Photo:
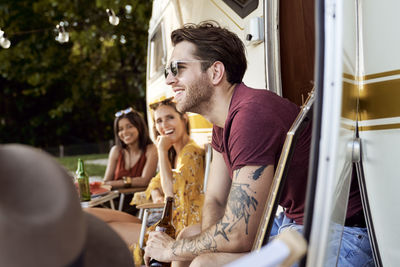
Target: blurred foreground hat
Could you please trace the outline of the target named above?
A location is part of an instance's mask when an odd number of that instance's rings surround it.
[[[117,267],[133,266],[132,255],[124,242],[106,223],[82,211],[77,193],[72,181],[72,177],[51,157],[45,153],[27,146],[14,144],[0,146],[0,266],[60,267],[119,266]]]

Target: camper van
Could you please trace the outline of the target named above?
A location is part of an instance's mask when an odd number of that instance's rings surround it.
[[[196,23],[206,20],[213,20],[237,34],[246,45],[248,67],[243,82],[250,87],[272,91],[302,106],[311,92],[314,100],[312,107],[313,132],[309,171],[308,200],[303,234],[308,243],[306,256],[302,261],[302,266],[332,266],[327,262],[332,253],[338,253],[338,249],[331,246],[332,241],[343,226],[351,178],[353,171],[357,174],[370,241],[376,266],[398,266],[400,262],[400,199],[397,195],[400,187],[400,31],[397,27],[400,23],[400,1],[396,0],[314,0],[290,1],[268,0],[153,0],[152,16],[149,25],[147,87],[146,95],[148,104],[173,96],[173,92],[164,82],[164,69],[172,52],[170,33],[186,23]],[[198,114],[189,114],[193,139],[201,145],[210,142],[212,125]],[[149,117],[149,126],[153,122]]]

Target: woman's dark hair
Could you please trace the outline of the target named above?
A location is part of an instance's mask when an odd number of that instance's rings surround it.
[[[151,104],[150,103],[150,108],[154,111],[156,111],[158,107],[165,105],[165,106],[169,106],[173,108],[175,112],[177,112],[182,120],[184,120],[184,114],[186,113],[182,113],[177,110],[175,102],[172,101],[172,98],[169,98],[162,101]],[[168,158],[171,164],[171,166],[174,166],[175,159],[176,157],[176,153],[175,148],[171,147],[168,152]],[[154,136],[157,140],[157,138],[160,134],[157,130],[155,121],[154,112],[153,112],[152,116],[153,122],[153,130]],[[190,134],[190,127],[189,122],[187,119],[185,124],[186,128],[186,132],[189,136]]]
[[[227,75],[227,81],[232,84],[237,83],[241,83],[245,72],[247,68],[247,64],[245,52],[245,48],[243,43],[236,34],[224,28],[220,27],[218,23],[214,21],[204,21],[198,24],[185,24],[182,28],[175,30],[171,33],[171,40],[174,46],[183,41],[187,41],[195,45],[196,49],[194,53],[199,59],[209,61],[201,63],[202,71],[207,70],[215,61],[219,61],[223,63],[225,67]]]
[[[139,135],[138,145],[141,150],[145,152],[147,145],[152,144],[151,137],[150,139],[148,128],[141,114],[140,114],[135,110],[132,108],[130,112],[122,114],[122,115],[115,118],[114,123],[114,132],[115,144],[119,147],[126,149],[128,145],[121,141],[118,135],[119,130],[118,127],[118,123],[121,119],[125,118],[137,128]]]

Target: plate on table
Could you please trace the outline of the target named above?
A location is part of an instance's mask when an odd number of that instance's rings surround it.
[[[95,197],[104,195],[111,191],[111,185],[105,185],[101,183],[103,182],[90,182],[90,187],[91,197]]]

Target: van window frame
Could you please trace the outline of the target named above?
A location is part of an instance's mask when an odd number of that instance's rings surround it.
[[[164,23],[161,21],[155,28],[150,37],[148,43],[148,66],[147,70],[148,74],[148,80],[152,80],[159,77],[161,75],[163,75],[167,59],[166,44],[165,32],[164,27]],[[155,41],[154,41],[157,34],[161,35],[159,39],[161,42],[162,47],[160,55],[157,59],[155,59],[154,46]],[[158,58],[161,58],[161,64],[158,66],[154,67],[154,64],[158,62]]]

